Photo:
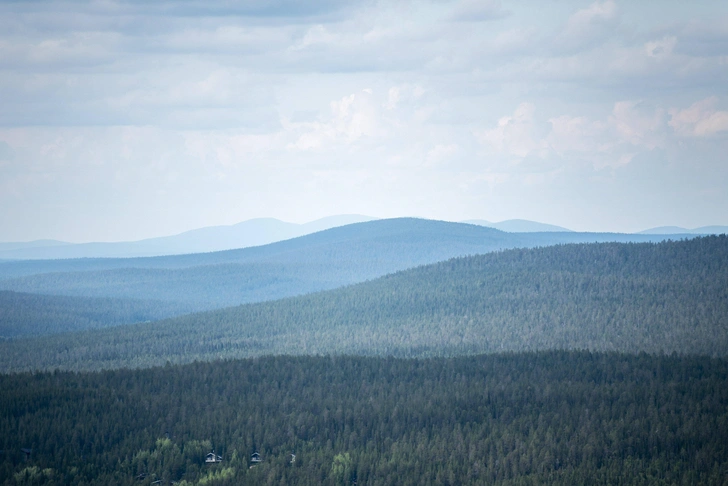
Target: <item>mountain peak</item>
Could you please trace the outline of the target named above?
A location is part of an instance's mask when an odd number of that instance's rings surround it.
[[[465,223],[494,228],[503,231],[513,233],[540,232],[571,232],[572,230],[559,226],[521,219],[511,219],[495,223],[484,220],[472,220],[462,221]]]

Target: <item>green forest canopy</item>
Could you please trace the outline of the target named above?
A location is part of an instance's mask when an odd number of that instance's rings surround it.
[[[728,360],[703,357],[630,355],[577,352],[544,352],[441,359],[404,359],[352,357],[275,357],[94,373],[52,373],[0,375],[0,484],[150,485],[155,481],[192,485],[299,484],[303,485],[610,484],[725,484],[728,477]],[[205,466],[205,455],[213,450],[223,458],[219,465]],[[263,462],[250,469],[252,453],[259,452]],[[21,449],[31,450],[26,460]]]

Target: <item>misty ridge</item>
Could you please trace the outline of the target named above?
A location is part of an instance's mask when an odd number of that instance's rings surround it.
[[[219,251],[264,245],[350,224],[381,219],[362,215],[336,215],[303,224],[288,223],[272,218],[258,218],[227,226],[213,226],[191,230],[176,235],[126,242],[71,243],[54,240],[39,240],[27,242],[0,242],[0,261],[5,260],[95,258],[123,258],[159,256]],[[519,219],[508,220],[495,223],[480,219],[460,221],[463,223],[488,227],[511,233],[562,232],[573,232],[569,229],[554,225]],[[728,226],[708,226],[692,229],[673,226],[665,226],[644,230],[637,234],[668,235],[686,235],[719,234],[728,232]]]
[[[591,242],[655,242],[665,239],[665,235],[655,235],[561,232],[509,233],[478,225],[409,218],[401,218],[358,223],[329,229],[304,236],[256,247],[205,253],[141,258],[37,260],[0,262],[0,290],[22,293],[97,299],[95,305],[109,308],[108,322],[119,323],[140,322],[229,306],[277,299],[331,289],[364,281],[405,269],[458,257],[514,248],[526,248],[557,244]],[[11,335],[35,334],[41,326],[50,331],[54,326],[38,323],[34,326],[9,324],[5,327],[15,327]],[[140,310],[131,313],[100,299],[129,299],[129,307]],[[94,320],[88,327],[105,327],[102,321]],[[73,314],[72,306],[66,306],[69,316]]]

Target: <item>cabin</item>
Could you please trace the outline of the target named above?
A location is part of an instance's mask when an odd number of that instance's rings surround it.
[[[206,464],[213,464],[217,463],[222,462],[222,456],[220,456],[214,453],[214,449],[212,452],[207,454],[205,461]]]
[[[32,452],[32,449],[28,448],[21,448],[21,451],[24,455],[24,459],[27,461],[29,459]]]
[[[262,462],[262,460],[259,453],[258,452],[254,452],[251,456],[250,462],[254,464],[256,464]]]

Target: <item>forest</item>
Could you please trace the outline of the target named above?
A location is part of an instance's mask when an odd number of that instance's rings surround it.
[[[560,349],[585,349],[601,351],[697,354],[713,356],[728,356],[728,236],[710,236],[696,239],[657,243],[611,243],[562,245],[531,249],[518,249],[460,258],[407,270],[371,281],[325,292],[201,313],[149,323],[0,342],[0,370],[11,371],[46,369],[93,370],[124,367],[145,367],[205,360],[241,358],[271,354],[315,355],[320,354],[345,354],[404,357],[453,356],[494,352]]]
[[[728,237],[721,235],[674,241],[577,243],[509,249],[507,241],[488,240],[495,252],[467,255],[479,238],[467,232],[429,240],[430,222],[406,221],[421,233],[387,223],[370,240],[351,233],[318,234],[263,247],[208,254],[142,259],[0,263],[1,287],[33,283],[35,293],[0,290],[0,485],[219,485],[258,484],[347,485],[728,484]],[[390,249],[378,261],[373,240]],[[250,300],[248,304],[218,308],[237,299]],[[456,257],[432,263],[452,251]],[[399,265],[406,269],[380,276]],[[410,260],[396,259],[411,251]]]
[[[99,298],[90,298],[22,293],[9,291],[0,291],[0,339],[54,334],[126,324],[152,321],[191,312],[193,307],[182,302],[171,302],[150,300]]]
[[[456,358],[408,359],[353,357],[275,357],[88,373],[54,372],[0,375],[0,484],[94,485],[205,484],[453,485],[464,484],[728,484],[728,359],[707,357],[553,351],[497,354]],[[205,456],[213,451],[222,460],[206,466]],[[250,462],[254,452],[259,454],[261,463]]]

